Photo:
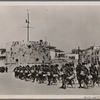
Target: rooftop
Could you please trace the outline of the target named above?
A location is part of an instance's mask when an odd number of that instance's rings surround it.
[[[46,45],[46,48],[53,49],[57,48],[56,47],[48,45],[47,47]]]
[[[55,52],[64,52],[64,51],[57,49],[55,49]]]

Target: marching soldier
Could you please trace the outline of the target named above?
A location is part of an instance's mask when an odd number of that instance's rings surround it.
[[[97,79],[98,75],[98,71],[95,65],[96,64],[92,64],[90,68],[90,73],[92,76],[93,84],[94,86]]]
[[[87,78],[89,74],[88,70],[83,62],[83,64],[78,63],[80,64],[78,65],[77,65],[76,69],[78,84],[79,82],[79,88],[82,88],[82,80],[86,85],[87,86],[88,84]],[[87,88],[87,87],[86,87],[86,88]]]

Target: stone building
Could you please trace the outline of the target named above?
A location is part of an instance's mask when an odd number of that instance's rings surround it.
[[[77,59],[78,63],[82,63],[83,61],[83,51],[85,50],[81,49],[80,48],[79,46],[78,49],[72,49],[72,53],[70,54],[75,54],[76,56],[76,58],[79,58]]]
[[[6,49],[5,48],[1,48],[0,51],[0,67],[3,66],[5,66],[6,58]]]
[[[10,43],[7,43],[6,52],[6,63],[9,64],[29,64],[44,63],[49,62],[51,58],[49,49],[45,46],[47,46],[47,43],[42,41],[43,40],[41,40],[36,42],[34,41],[30,41],[25,43],[24,41],[18,42],[20,41],[14,41]]]
[[[98,46],[92,46],[84,50],[83,56],[84,62],[89,63],[93,63],[98,64],[100,61],[100,47]]]

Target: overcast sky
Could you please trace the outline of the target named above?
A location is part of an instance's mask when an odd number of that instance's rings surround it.
[[[35,41],[37,41],[41,39],[45,40],[45,37],[47,37],[48,43],[49,41],[51,45],[55,46],[59,49],[61,49],[67,52],[72,51],[70,50],[76,48],[79,46],[82,48],[86,48],[92,45],[95,45],[100,46],[100,6],[29,6],[31,7],[25,6],[0,6],[0,47],[5,47],[5,43],[10,41],[14,41],[19,40],[17,41],[26,40],[26,29],[22,27],[25,26],[26,26],[25,20],[27,17],[27,9],[29,9],[30,15],[30,26],[33,27],[34,27],[34,29],[30,29],[30,40]]]

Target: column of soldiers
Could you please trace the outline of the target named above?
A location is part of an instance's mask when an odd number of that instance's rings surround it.
[[[27,80],[32,80],[33,83],[35,80],[39,83],[41,83],[39,84],[46,82],[44,81],[48,80],[48,85],[52,85],[50,84],[55,83],[57,82],[57,78],[59,74],[59,71],[57,63],[56,65],[34,65],[30,67],[29,65],[25,66],[19,66],[14,69],[14,74],[16,78],[18,78],[22,80],[29,81]]]
[[[19,66],[14,69],[14,73],[15,77],[20,79],[23,80],[27,81],[32,80],[32,82],[36,81],[40,84],[45,83],[43,82],[47,82],[47,85],[58,84],[56,83],[61,82],[61,84],[62,84],[60,88],[66,89],[66,85],[68,87],[69,85],[73,87],[76,87],[77,83],[79,86],[79,88],[88,88],[90,86],[94,87],[96,83],[99,84],[100,84],[100,78],[98,70],[99,66],[98,69],[95,64],[91,64],[91,66],[87,68],[86,64],[84,63],[79,63],[76,68],[75,68],[73,63],[65,63],[67,64],[63,65],[62,66],[60,69],[58,64],[52,65],[54,64],[48,64],[38,65],[28,66],[30,65],[24,66]]]

